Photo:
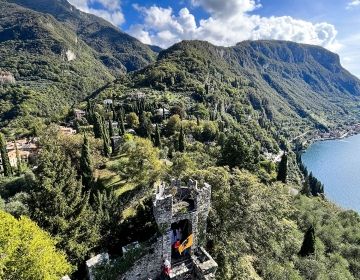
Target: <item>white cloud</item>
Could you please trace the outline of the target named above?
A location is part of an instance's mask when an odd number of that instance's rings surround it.
[[[344,67],[349,70],[352,74],[356,75],[360,78],[360,43],[359,45],[360,39],[360,33],[357,33],[345,38],[341,40],[342,45],[344,46],[341,50],[341,61]]]
[[[192,4],[204,8],[210,15],[208,18],[200,19],[199,24],[196,23],[194,15],[186,8],[181,9],[176,15],[171,8],[165,8],[154,6],[147,8],[136,5],[135,8],[143,15],[144,19],[143,23],[133,26],[129,29],[129,33],[138,38],[144,42],[149,43],[163,47],[167,47],[184,39],[195,39],[206,40],[217,45],[230,46],[247,39],[273,39],[286,40],[304,43],[315,44],[326,47],[334,51],[339,49],[340,45],[336,39],[337,32],[334,26],[325,22],[317,23],[313,23],[293,18],[289,16],[275,17],[263,17],[250,13],[260,7],[260,3],[253,0],[229,0],[225,1],[211,0],[192,0]]]
[[[201,6],[207,11],[217,16],[224,16],[226,17],[230,15],[235,15],[241,13],[250,12],[262,6],[254,1],[256,0],[229,0],[225,1],[211,0],[191,0],[192,4],[195,6]]]
[[[121,1],[117,0],[68,0],[70,3],[82,11],[96,15],[103,18],[116,26],[118,26],[124,23],[125,19],[124,15],[121,9]],[[91,8],[95,4],[99,5],[103,8],[97,9]]]
[[[354,8],[358,6],[360,6],[360,0],[351,0],[347,5],[346,9],[350,9]]]

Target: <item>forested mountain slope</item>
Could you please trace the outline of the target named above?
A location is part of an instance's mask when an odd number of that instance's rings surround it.
[[[39,12],[53,15],[58,21],[64,23],[74,31],[82,40],[99,53],[99,58],[106,66],[112,70],[115,75],[121,72],[131,71],[139,69],[147,65],[155,60],[156,54],[150,47],[142,43],[119,29],[105,20],[94,15],[82,12],[70,4],[65,0],[39,0],[35,1],[29,0],[7,0]]]
[[[212,185],[211,203],[207,229],[198,239],[219,264],[216,279],[225,280],[242,279],[267,280],[300,279],[360,279],[360,217],[353,211],[344,211],[325,199],[323,185],[303,166],[292,139],[309,129],[325,130],[359,121],[360,81],[342,68],[337,55],[319,47],[280,41],[244,41],[233,47],[218,47],[202,41],[184,41],[160,52],[155,62],[155,54],[159,48],[142,44],[101,19],[78,11],[64,0],[0,0],[0,148],[5,175],[0,177],[0,209],[16,217],[28,216],[50,235],[47,249],[59,252],[50,255],[60,265],[53,267],[39,265],[42,258],[26,258],[19,263],[16,249],[0,260],[0,276],[13,277],[7,271],[21,273],[24,280],[34,279],[33,271],[43,273],[56,272],[56,280],[68,273],[72,279],[85,279],[85,260],[100,253],[109,252],[111,257],[110,273],[97,279],[113,279],[133,265],[134,260],[123,255],[121,247],[138,240],[146,250],[154,235],[163,230],[156,227],[151,200],[157,182],[178,178],[184,182],[193,179]],[[11,168],[6,143],[26,137],[33,138],[36,148],[33,161],[19,162]],[[13,233],[9,236],[0,233],[0,244],[13,244],[22,237]],[[85,110],[84,116],[75,118],[71,111],[75,108]],[[64,130],[59,131],[59,125],[69,126]],[[38,249],[32,246],[29,255]],[[68,262],[62,262],[65,253]]]
[[[213,46],[209,43],[200,41],[184,41],[161,52],[156,63],[140,71],[134,78],[136,84],[140,86],[151,86],[159,88],[165,87],[179,91],[190,91],[212,93],[225,100],[231,98],[234,90],[240,89],[240,94],[246,95],[254,108],[263,114],[268,120],[276,122],[286,126],[300,126],[327,129],[337,125],[342,122],[352,122],[358,117],[358,109],[360,98],[360,81],[340,66],[339,56],[321,47],[282,41],[245,41],[229,48]]]
[[[84,98],[88,94],[105,83],[114,79],[107,68],[96,58],[96,52],[84,43],[71,29],[60,23],[52,16],[36,12],[8,2],[1,2],[0,17],[0,70],[9,72],[16,80],[15,84],[6,84],[1,87],[0,92],[1,105],[0,110],[0,123],[6,124],[18,116],[29,116],[28,121],[33,117],[52,117],[56,120],[56,115],[62,113],[65,108]]]

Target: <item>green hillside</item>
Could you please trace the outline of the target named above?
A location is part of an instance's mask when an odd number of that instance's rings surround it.
[[[106,266],[97,280],[116,279],[133,265],[138,254],[123,255],[121,247],[138,240],[145,252],[162,229],[157,227],[152,212],[152,197],[156,183],[177,178],[185,182],[191,179],[209,183],[212,188],[207,227],[197,238],[219,265],[215,279],[266,280],[307,280],[360,279],[360,218],[357,212],[341,209],[326,199],[323,186],[302,164],[294,138],[308,131],[328,131],[360,122],[360,81],[340,66],[339,56],[321,47],[282,41],[244,41],[233,47],[219,47],[203,41],[184,41],[164,50],[154,46],[146,46],[104,20],[79,11],[64,0],[0,0],[0,152],[5,172],[0,177],[0,210],[15,225],[13,217],[27,216],[46,232],[47,249],[59,264],[53,279],[68,272],[72,279],[83,280],[86,276],[85,261],[98,253],[109,252],[114,266]],[[29,262],[13,262],[11,258],[0,258],[0,278],[8,279],[20,273],[24,280],[33,280],[36,275],[52,275],[50,265],[41,265],[36,255],[37,246],[31,246]],[[33,136],[39,148],[31,160],[11,166],[5,142]],[[14,229],[14,235],[0,235],[0,248],[11,257],[22,253],[18,230]],[[59,124],[73,127],[77,134],[59,132]],[[76,120],[71,112],[73,108],[83,109],[87,113]],[[19,160],[17,145],[11,155]],[[119,146],[112,145],[111,139],[119,139]]]
[[[95,51],[86,45],[73,31],[57,21],[52,16],[43,14],[24,8],[12,3],[2,2],[0,14],[0,70],[9,72],[15,77],[16,83],[2,86],[0,92],[2,105],[0,111],[0,123],[6,126],[10,121],[12,126],[16,126],[16,122],[22,121],[31,122],[33,117],[51,117],[55,120],[58,115],[64,114],[64,110],[85,97],[91,92],[105,83],[114,79],[105,66],[97,60]],[[14,118],[21,116],[14,123]]]
[[[91,47],[98,52],[98,57],[103,63],[107,67],[112,70],[114,75],[118,75],[122,72],[137,70],[147,65],[155,60],[156,54],[150,47],[142,43],[136,39],[123,32],[118,28],[103,19],[93,15],[82,12],[71,5],[65,0],[56,1],[42,0],[33,1],[31,0],[7,0],[36,11],[52,15],[60,22],[65,24],[69,27],[85,42]]]
[[[360,81],[340,66],[339,56],[320,47],[281,41],[246,41],[229,48],[214,46],[207,42],[195,41],[184,41],[160,53],[157,62],[140,71],[134,75],[135,84],[139,86],[150,86],[161,89],[165,88],[177,91],[194,92],[210,96],[215,96],[219,99],[230,101],[234,93],[246,96],[253,106],[264,118],[274,122],[284,128],[289,128],[288,136],[292,137],[299,132],[292,129],[320,128],[327,129],[343,123],[352,123],[359,117]]]

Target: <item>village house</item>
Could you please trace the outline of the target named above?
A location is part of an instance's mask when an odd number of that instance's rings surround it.
[[[0,84],[4,84],[8,83],[12,84],[15,83],[15,79],[12,73],[11,73],[7,71],[0,71]]]
[[[7,150],[8,152],[16,150],[16,148],[20,151],[27,151],[31,153],[36,153],[38,149],[38,147],[36,143],[36,139],[31,139],[31,140],[24,138],[23,139],[19,139],[15,141],[9,141],[7,144]],[[15,145],[16,142],[16,147]]]
[[[74,109],[74,113],[75,119],[79,120],[80,119],[84,117],[85,117],[86,113],[85,111],[78,109]]]
[[[19,139],[15,141],[9,141],[7,144],[7,148],[9,160],[12,167],[17,167],[18,165],[18,158],[22,162],[27,164],[32,161],[31,160],[35,158],[38,151],[37,138],[28,139],[24,138],[25,139]],[[1,162],[0,165],[0,173],[2,173],[3,169]],[[17,153],[16,151],[17,148]]]
[[[76,130],[70,127],[60,126],[59,131],[62,135],[72,135],[76,134]]]
[[[24,151],[18,150],[18,154],[16,151],[17,150],[13,150],[9,152],[8,153],[9,160],[11,167],[12,167],[16,168],[18,165],[18,160],[19,158],[20,162],[28,164],[31,154],[29,151]]]
[[[113,104],[113,100],[111,99],[105,99],[103,102],[104,105],[107,106],[105,105],[109,105]]]

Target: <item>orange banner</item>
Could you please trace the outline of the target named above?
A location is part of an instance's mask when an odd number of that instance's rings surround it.
[[[193,234],[192,234],[179,246],[178,250],[181,255],[182,253],[182,252],[193,245]]]

